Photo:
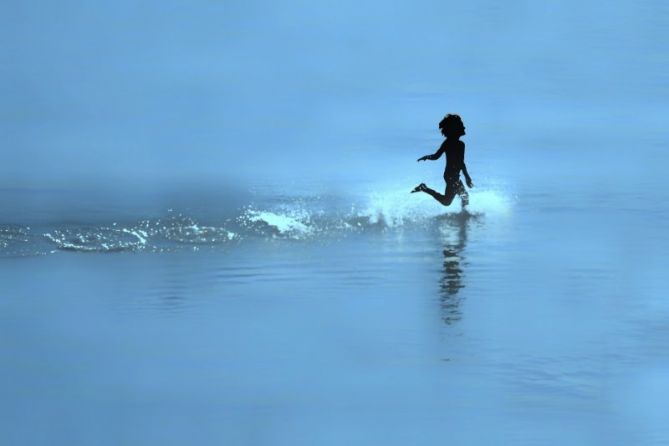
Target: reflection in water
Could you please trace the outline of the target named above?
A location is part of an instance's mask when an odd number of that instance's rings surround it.
[[[442,229],[451,237],[445,244],[443,250],[443,274],[440,280],[440,299],[442,311],[442,318],[446,324],[452,324],[461,319],[461,307],[462,297],[458,292],[465,287],[463,280],[463,269],[465,262],[465,258],[463,254],[467,239],[467,233],[469,221],[473,216],[467,213],[443,216],[443,225]]]

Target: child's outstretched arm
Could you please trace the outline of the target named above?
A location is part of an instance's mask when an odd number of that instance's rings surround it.
[[[439,159],[444,152],[445,150],[443,146],[443,144],[435,153],[431,155],[427,155],[420,158],[416,161],[424,161],[429,159],[430,160],[435,160]]]
[[[462,170],[463,174],[465,178],[467,186],[470,188],[474,187],[472,180],[468,173],[466,166],[466,165],[463,161]]]

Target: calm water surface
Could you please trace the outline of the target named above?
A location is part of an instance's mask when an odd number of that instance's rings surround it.
[[[3,225],[1,353],[5,359],[2,383],[2,434],[7,444],[177,444],[212,441],[236,444],[438,443],[447,440],[460,444],[661,444],[669,438],[664,416],[669,386],[667,279],[664,270],[668,242],[666,209],[649,205],[666,199],[665,192],[619,189],[543,184],[527,189],[485,185],[485,181],[473,192],[471,214],[446,213],[434,202],[399,188],[347,196],[254,192],[249,205],[228,209],[228,217],[196,209],[197,218],[173,211],[145,219],[87,224],[41,221],[32,226]]]

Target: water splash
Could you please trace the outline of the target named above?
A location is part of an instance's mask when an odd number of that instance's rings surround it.
[[[424,194],[409,194],[407,190],[392,190],[385,192],[376,192],[369,195],[366,206],[358,213],[358,217],[367,217],[370,224],[379,224],[392,228],[397,228],[429,221],[437,217],[447,214],[456,214],[461,212],[460,198],[456,198],[451,206],[445,208],[431,197]],[[512,205],[506,195],[497,190],[471,190],[470,195],[470,204],[467,209],[471,213],[483,215],[497,216],[509,214]]]
[[[56,229],[51,232],[44,234],[44,237],[54,243],[58,249],[81,252],[106,252],[135,251],[142,250],[147,244],[148,233],[140,229],[135,229],[107,227],[91,227],[89,228],[72,228]]]
[[[355,232],[376,231],[402,231],[420,228],[445,217],[460,215],[460,205],[457,199],[452,206],[445,208],[425,194],[410,194],[406,189],[392,189],[385,191],[377,191],[347,200],[340,197],[300,197],[292,198],[284,196],[279,199],[267,201],[265,205],[253,204],[241,209],[237,216],[218,222],[201,223],[191,216],[171,211],[161,218],[140,220],[129,224],[113,223],[106,225],[57,225],[36,234],[27,226],[13,225],[0,226],[0,254],[6,255],[19,252],[36,255],[60,251],[89,252],[117,252],[168,251],[186,248],[216,247],[251,239],[311,240]],[[504,216],[511,212],[512,203],[510,198],[498,189],[482,190],[471,190],[469,213],[478,217]]]
[[[0,254],[5,255],[16,255],[20,256],[25,255],[25,248],[31,243],[31,228],[27,226],[13,225],[0,225]]]
[[[274,236],[283,236],[295,239],[301,239],[314,234],[314,228],[310,213],[304,209],[296,209],[280,211],[261,211],[250,208],[243,213],[239,220],[242,225],[252,230],[254,229],[262,233],[267,231]]]
[[[191,217],[178,213],[171,213],[168,217],[154,221],[145,221],[144,223],[149,234],[153,237],[161,237],[168,241],[187,245],[191,244],[196,245],[215,245],[225,243],[238,238],[238,235],[224,227],[210,226],[201,224]]]

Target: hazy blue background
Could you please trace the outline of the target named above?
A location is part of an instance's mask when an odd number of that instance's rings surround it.
[[[578,152],[591,163],[609,162],[599,151],[620,142],[639,145],[663,128],[669,81],[667,77],[667,5],[662,1],[582,2],[395,2],[236,2],[232,1],[156,2],[3,2],[1,14],[2,102],[3,163],[0,167],[2,181],[9,184],[82,179],[220,179],[234,173],[324,176],[349,175],[356,162],[365,175],[376,174],[372,162],[382,155],[401,154],[408,162],[439,137],[430,131],[445,112],[460,112],[471,132],[468,138],[475,159],[506,160],[508,152],[525,150],[523,161],[528,165],[557,161]],[[632,163],[637,174],[665,159],[650,148],[648,155]],[[616,159],[635,160],[637,147],[615,152]]]
[[[669,5],[662,1],[426,2],[293,1],[121,1],[0,2],[0,443],[9,445],[328,444],[397,444],[660,445],[669,442],[669,318],[667,266],[669,251],[668,109],[669,99]],[[460,113],[466,124],[467,164],[474,181],[470,216],[458,214],[459,202],[446,212],[428,197],[407,194],[420,181],[440,189],[443,162],[415,163],[441,143],[436,124],[448,111]]]

